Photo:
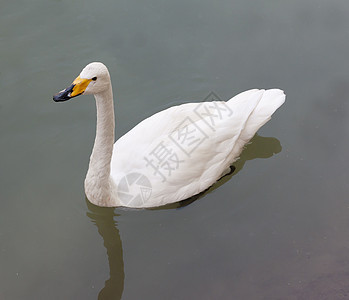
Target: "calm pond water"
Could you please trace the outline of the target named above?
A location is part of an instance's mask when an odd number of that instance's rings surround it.
[[[2,2],[0,13],[0,140],[0,299],[287,299],[349,299],[349,203],[348,199],[349,107],[349,2],[345,0],[263,0],[209,1],[205,0],[147,1],[18,0]],[[286,103],[262,129],[243,153],[234,173],[198,199],[186,205],[154,210],[131,210],[94,207],[85,200],[83,183],[95,134],[95,103],[91,96],[80,97],[60,105],[52,101],[52,95],[68,85],[90,61],[103,61],[110,69],[116,101],[116,137],[120,137],[145,117],[172,105],[192,101],[201,101],[212,91],[224,100],[246,89],[280,87],[287,93]]]

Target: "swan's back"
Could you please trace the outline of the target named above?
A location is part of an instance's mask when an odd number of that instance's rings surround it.
[[[270,90],[249,90],[238,95],[226,102],[222,101],[183,104],[162,111],[144,120],[117,141],[114,146],[111,167],[111,175],[114,182],[118,185],[122,179],[129,174],[141,174],[150,181],[151,188],[151,196],[146,199],[119,199],[122,205],[130,207],[153,207],[175,202],[185,199],[199,193],[214,184],[239,156],[244,146],[271,117],[274,112],[285,102],[285,96],[282,90],[275,89]],[[183,139],[184,135],[188,136],[192,133],[191,139],[184,143]],[[168,161],[164,160],[166,152]]]

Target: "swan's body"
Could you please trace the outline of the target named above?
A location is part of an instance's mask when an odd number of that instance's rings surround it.
[[[97,109],[97,125],[95,142],[85,182],[85,191],[88,199],[93,203],[100,206],[119,206],[139,208],[146,207],[155,207],[183,200],[202,192],[213,184],[226,173],[232,163],[237,160],[244,146],[255,134],[260,127],[270,120],[271,116],[285,101],[285,96],[282,90],[249,90],[238,95],[226,102],[221,101],[217,102],[190,103],[172,107],[156,114],[144,120],[114,143],[114,114],[112,90],[108,69],[102,63],[92,63],[85,67],[71,87],[54,96],[54,101],[64,101],[81,94],[95,94]]]

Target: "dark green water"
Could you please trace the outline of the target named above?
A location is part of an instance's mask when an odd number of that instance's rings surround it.
[[[349,203],[348,199],[349,105],[349,1],[308,0],[166,1],[112,1],[20,0],[2,2],[0,13],[0,261],[0,299],[98,299],[190,299],[349,299]],[[134,210],[98,208],[86,202],[83,187],[95,131],[95,103],[91,96],[80,97],[61,104],[52,102],[52,95],[67,86],[90,61],[103,61],[110,69],[116,101],[116,136],[120,137],[142,119],[169,106],[190,101],[202,101],[212,90],[225,100],[246,89],[280,87],[288,94],[286,102],[243,153],[233,176],[226,177],[212,190],[188,205],[158,210]]]

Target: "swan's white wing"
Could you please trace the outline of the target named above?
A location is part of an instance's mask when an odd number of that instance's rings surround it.
[[[273,113],[284,102],[285,96],[281,90],[250,90],[236,96],[227,102],[221,101],[185,104],[164,110],[144,120],[117,141],[114,146],[111,168],[111,175],[113,180],[119,188],[118,192],[119,200],[123,206],[134,207],[154,207],[182,200],[199,193],[213,184],[238,157],[245,143],[249,141],[260,127],[268,121]],[[132,187],[138,188],[131,192]]]

